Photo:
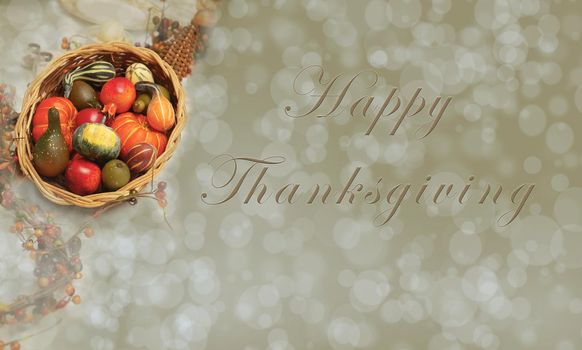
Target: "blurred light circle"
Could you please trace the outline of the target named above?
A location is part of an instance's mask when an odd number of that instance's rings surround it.
[[[565,190],[569,187],[570,183],[569,178],[564,174],[557,174],[552,177],[551,182],[552,189],[556,191],[561,192]]]
[[[519,126],[523,133],[529,136],[536,136],[540,134],[544,131],[546,124],[546,117],[545,113],[539,106],[535,105],[528,105],[521,110],[519,114]]]
[[[476,305],[464,295],[461,279],[454,277],[445,277],[434,284],[428,296],[427,303],[429,314],[434,321],[440,324],[444,327],[459,327],[472,320],[476,311]]]
[[[236,305],[235,312],[238,318],[251,327],[257,329],[266,329],[271,327],[280,320],[282,311],[282,307],[279,301],[279,296],[276,288],[266,284],[266,286],[254,286],[249,288],[243,292]]]
[[[388,2],[387,9],[386,9],[388,17],[393,24],[398,27],[403,28],[409,28],[413,26],[420,18],[422,10],[421,4],[419,0],[393,0]]]
[[[350,346],[354,347],[358,345],[361,337],[361,332],[357,324],[351,319],[347,317],[340,317],[332,320],[329,325],[327,329],[327,333],[329,341],[332,346]]]
[[[528,157],[524,160],[524,162],[523,167],[527,174],[536,174],[540,172],[542,168],[542,163],[541,161],[538,157],[532,156]]]
[[[563,228],[557,232],[552,241],[551,250],[552,254],[556,261],[571,269],[578,269],[582,267],[582,259],[580,259],[580,249],[582,249],[582,232]]]
[[[582,232],[582,188],[578,187],[571,188],[564,191],[559,195],[554,204],[554,216],[560,225],[569,230],[577,232]]]
[[[573,145],[574,141],[574,133],[571,127],[567,124],[563,122],[558,122],[551,125],[548,129],[546,133],[546,143],[549,149],[554,153],[561,154],[565,153],[570,150]]]
[[[233,248],[241,248],[247,245],[252,238],[253,232],[253,226],[250,220],[246,215],[236,212],[238,213],[233,213],[224,218],[220,226],[219,235],[227,245]]]
[[[514,252],[519,252],[521,258],[525,258],[525,262],[532,265],[541,266],[549,264],[554,260],[551,251],[551,243],[559,228],[556,222],[550,218],[545,216],[529,216],[512,223],[511,228],[511,241]]]
[[[477,302],[485,302],[493,298],[497,294],[501,287],[494,272],[487,268],[480,266],[475,266],[466,271],[463,277],[463,291],[468,298]]]
[[[390,287],[386,276],[376,271],[366,271],[358,276],[351,288],[350,295],[350,299],[357,310],[366,311],[371,311],[377,308],[383,301],[390,291]]]
[[[454,234],[449,243],[449,252],[453,260],[459,264],[468,265],[476,261],[479,257],[481,253],[481,240],[477,234],[467,234],[462,232],[458,232]]]
[[[403,311],[399,301],[397,300],[389,300],[383,304],[381,308],[381,316],[384,321],[392,324],[400,322],[403,314]]]
[[[355,220],[347,218],[342,218],[336,223],[334,227],[334,231],[333,235],[335,243],[341,248],[347,250],[355,247],[359,243],[360,239],[361,232],[360,225]]]

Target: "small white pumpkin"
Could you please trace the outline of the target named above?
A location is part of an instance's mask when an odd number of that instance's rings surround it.
[[[150,71],[148,67],[141,63],[134,63],[127,68],[125,76],[130,81],[135,84],[141,81],[149,82],[154,83],[153,73]]]

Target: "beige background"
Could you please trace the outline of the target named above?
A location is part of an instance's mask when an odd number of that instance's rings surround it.
[[[169,231],[154,203],[140,202],[138,206],[118,208],[99,220],[96,237],[85,242],[82,252],[86,278],[78,284],[84,302],[57,315],[61,325],[24,343],[26,349],[408,349],[579,349],[582,345],[582,285],[580,281],[582,238],[582,191],[580,187],[582,103],[582,67],[579,47],[582,36],[582,3],[574,1],[498,0],[461,1],[227,0],[208,54],[185,83],[189,120],[181,145],[161,179],[169,182],[169,218],[176,230]],[[434,206],[407,204],[390,223],[378,229],[371,220],[380,208],[365,204],[350,206],[242,205],[240,198],[220,206],[203,205],[200,193],[210,191],[211,160],[222,153],[251,157],[284,156],[289,160],[264,181],[276,187],[290,182],[342,184],[356,165],[366,167],[361,181],[373,185],[380,176],[390,185],[408,181],[419,186],[428,174],[440,182],[464,183],[469,175],[477,175],[476,182],[499,184],[511,189],[526,181],[538,185],[517,221],[505,229],[496,226],[495,221],[508,199],[498,205]],[[368,123],[343,115],[334,119],[290,119],[283,114],[284,105],[303,107],[310,101],[293,94],[291,83],[300,66],[323,64],[330,75],[374,69],[385,84],[372,91],[355,91],[384,97],[390,85],[406,91],[422,86],[428,94],[453,96],[453,101],[437,130],[423,141],[414,137],[414,122],[392,137],[386,134],[393,120],[384,119],[370,137],[361,135]],[[85,31],[92,26],[68,15],[56,1],[4,0],[0,2],[0,79],[16,86],[20,96],[33,75],[18,65],[31,40],[58,54],[59,37]],[[32,268],[11,236],[1,235],[0,248],[0,299],[6,300],[32,287]],[[58,212],[71,230],[86,217],[87,212],[54,207],[39,196],[31,185],[23,181],[20,191]],[[15,336],[36,330],[32,328],[0,330]],[[2,220],[6,228],[11,219],[5,215]]]

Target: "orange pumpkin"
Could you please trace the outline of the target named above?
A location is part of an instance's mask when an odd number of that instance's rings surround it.
[[[35,142],[37,142],[46,131],[48,127],[48,111],[51,107],[55,107],[59,112],[61,130],[70,151],[72,150],[72,137],[75,127],[75,120],[77,111],[73,104],[69,99],[62,97],[51,97],[44,100],[38,105],[32,120],[32,135]]]
[[[137,144],[142,143],[146,143],[151,145],[157,149],[157,154],[158,158],[164,151],[167,143],[167,136],[164,134],[151,129],[147,121],[145,116],[128,112],[118,115],[110,126],[117,134],[120,138],[121,142],[121,156],[122,158],[126,157],[130,149]]]

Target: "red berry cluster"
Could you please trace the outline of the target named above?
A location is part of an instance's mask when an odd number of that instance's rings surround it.
[[[13,143],[13,133],[15,122],[19,115],[12,107],[12,103],[14,99],[14,88],[8,87],[5,83],[0,83],[0,145],[0,173],[15,174],[17,158],[15,155]]]
[[[167,183],[165,182],[160,182],[157,184],[157,188],[154,192],[155,197],[157,200],[159,206],[164,209],[167,207],[168,203],[166,197],[166,193],[165,191],[167,187]]]
[[[13,144],[11,136],[14,128],[14,121],[17,116],[11,106],[13,98],[9,88],[4,84],[0,84],[0,135],[5,135],[0,140],[0,205],[5,209],[13,213],[16,219],[13,224],[7,229],[19,238],[22,248],[35,263],[34,273],[38,287],[38,291],[31,295],[23,295],[18,297],[9,305],[0,304],[0,326],[25,324],[34,322],[46,315],[63,308],[70,303],[78,304],[81,300],[73,285],[74,280],[82,278],[82,265],[79,254],[81,247],[80,234],[90,237],[95,233],[88,226],[66,239],[61,228],[50,213],[46,213],[33,203],[16,195],[11,185],[15,172],[17,160],[14,156]],[[0,340],[0,350],[20,350],[22,339],[9,341]]]
[[[85,237],[90,237],[94,234],[92,229],[88,227],[77,233],[67,240],[64,239],[60,226],[56,225],[52,216],[41,211],[36,205],[32,205],[15,196],[9,185],[5,185],[1,194],[3,207],[16,213],[16,220],[9,230],[19,238],[23,248],[35,262],[34,274],[36,278],[39,289],[34,295],[22,296],[18,298],[10,305],[0,308],[0,326],[33,322],[50,313],[63,308],[70,302],[78,305],[81,300],[73,285],[74,280],[82,278],[82,265],[79,255],[81,244],[80,233],[84,233]],[[7,343],[0,342],[0,350],[4,349],[4,345],[10,345],[10,349],[18,349],[20,345],[18,341]]]

